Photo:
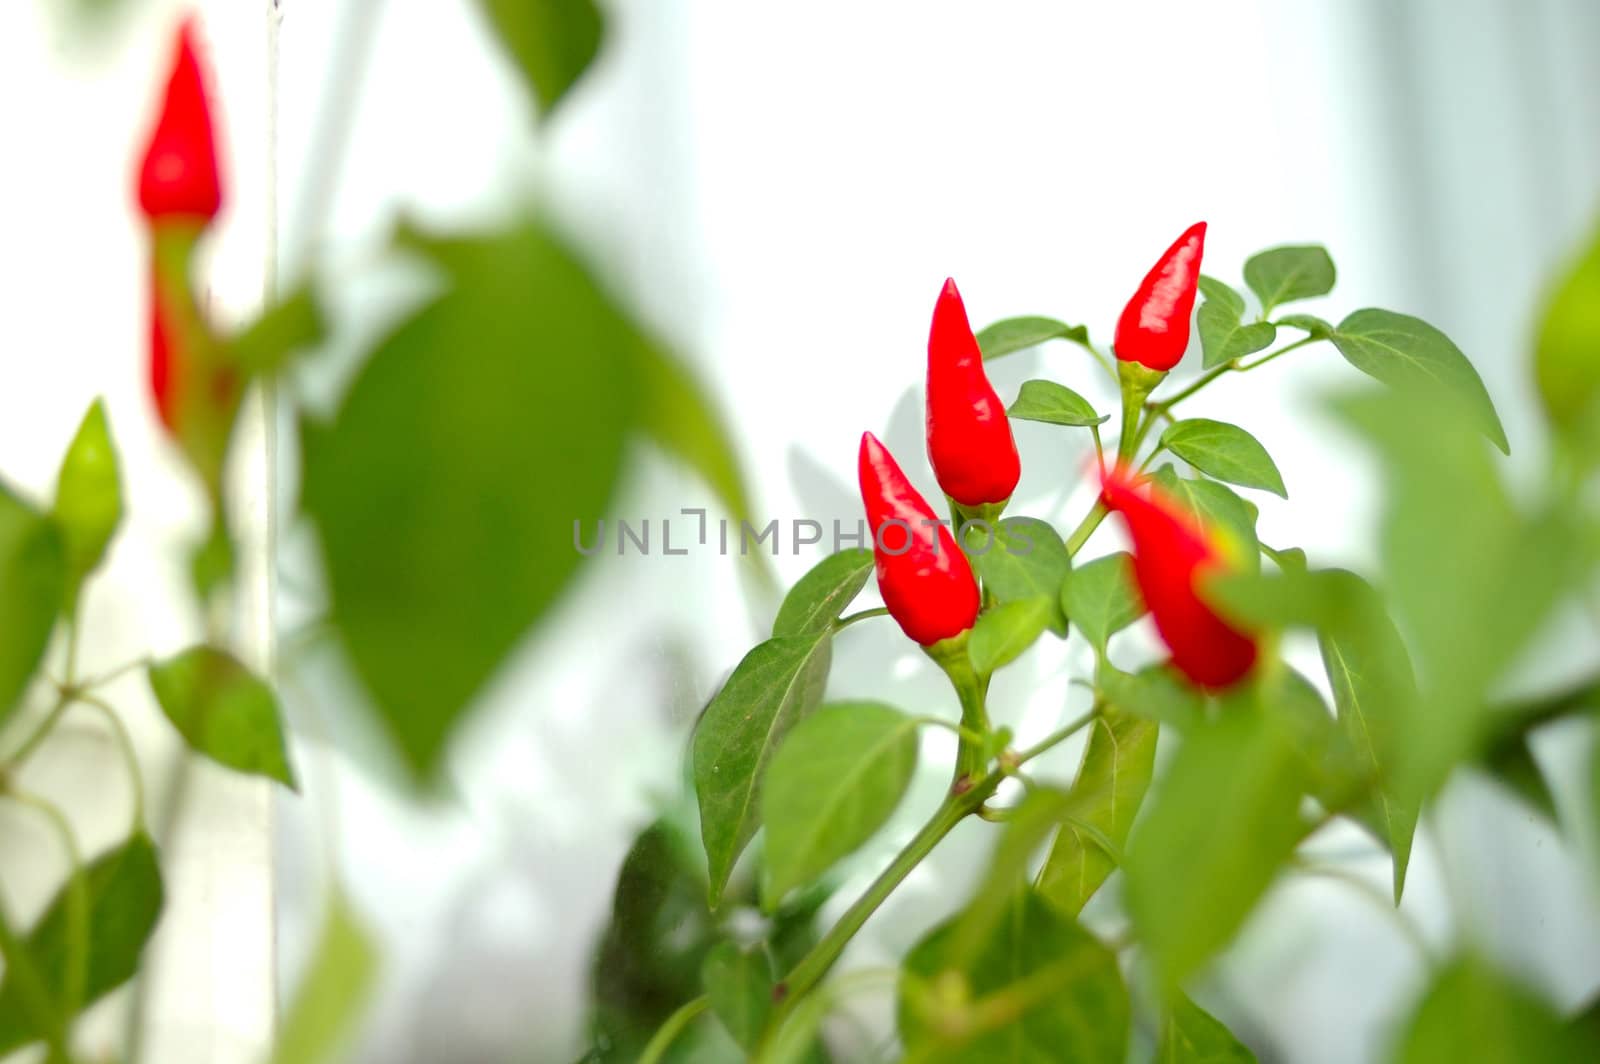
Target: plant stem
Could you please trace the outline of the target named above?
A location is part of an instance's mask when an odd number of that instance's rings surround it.
[[[923,724],[934,726],[950,731],[966,742],[976,745],[981,746],[984,741],[982,736],[966,728],[942,718],[933,716],[920,716],[913,719],[914,723]]]
[[[51,994],[38,970],[36,963],[16,935],[4,908],[0,906],[0,958],[4,959],[7,982],[14,982],[23,1012],[34,1021],[50,1051],[49,1064],[69,1064],[72,1060],[65,1021],[57,1014]]]
[[[1102,707],[1097,703],[1090,711],[1049,735],[1038,743],[1018,753],[1016,757],[1016,764],[1021,765],[1046,752],[1094,722],[1100,713]]]
[[[64,1023],[69,1025],[79,1011],[86,983],[90,948],[88,883],[85,877],[81,851],[70,823],[57,805],[43,797],[9,788],[4,792],[7,797],[38,812],[49,821],[60,842],[69,864],[69,874],[65,889],[67,897],[67,957],[64,994]]]
[[[834,630],[838,631],[855,623],[877,617],[886,616],[890,613],[886,607],[879,607],[860,611],[843,617],[834,622]]]
[[[1263,366],[1288,353],[1299,348],[1318,341],[1321,337],[1308,335],[1299,340],[1285,346],[1260,358],[1255,361],[1237,366],[1237,372],[1248,372]]]
[[[108,703],[95,696],[79,693],[75,700],[101,713],[109,725],[119,747],[129,775],[133,807],[133,827],[136,832],[145,832],[147,824],[145,788],[140,764],[131,736],[116,710]]]
[[[4,760],[7,767],[13,767],[21,764],[28,759],[49,736],[71,703],[68,697],[63,693],[48,713],[15,751]]]
[[[1150,404],[1152,409],[1167,410],[1200,391],[1218,378],[1235,368],[1232,363],[1226,363],[1209,370],[1188,386],[1169,398]]]
[[[840,919],[780,983],[784,996],[784,1002],[769,1029],[775,1030],[792,1006],[823,978],[849,942],[870,917],[908,875],[960,821],[980,807],[999,785],[1003,775],[996,771],[965,792],[949,794],[930,819]]]
[[[690,1023],[709,1007],[709,999],[703,995],[687,1002],[673,1013],[655,1033],[638,1059],[638,1064],[656,1064],[663,1059],[672,1042],[687,1028]]]
[[[1064,542],[1068,555],[1075,557],[1109,513],[1099,497],[1084,518]]]

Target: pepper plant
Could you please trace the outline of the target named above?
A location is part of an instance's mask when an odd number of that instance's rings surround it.
[[[1600,532],[1593,490],[1600,408],[1600,292],[1593,254],[1555,300],[1539,343],[1537,369],[1551,426],[1544,479],[1512,489],[1495,458],[1510,446],[1482,379],[1456,345],[1434,326],[1391,309],[1355,309],[1336,324],[1298,309],[1333,292],[1336,268],[1322,246],[1272,247],[1243,263],[1244,290],[1202,272],[1206,223],[1185,230],[1133,290],[1107,356],[1083,328],[1040,316],[1002,320],[974,334],[953,281],[937,296],[927,351],[927,456],[949,511],[941,517],[874,434],[861,436],[858,478],[870,544],[826,556],[788,591],[768,637],[745,655],[702,711],[689,753],[704,865],[680,857],[673,881],[704,886],[696,923],[702,966],[674,986],[682,1002],[644,1043],[602,1011],[593,1059],[728,1059],[827,1060],[826,1018],[874,976],[895,995],[895,1045],[905,1061],[1247,1062],[1258,1055],[1185,993],[1227,947],[1304,845],[1341,820],[1357,824],[1391,857],[1393,904],[1399,905],[1419,818],[1454,770],[1478,765],[1549,802],[1527,735],[1560,716],[1595,714],[1597,683],[1519,698],[1506,675],[1541,625],[1568,600],[1595,605]],[[1285,478],[1262,444],[1241,425],[1185,415],[1187,400],[1289,355],[1306,359],[1333,352],[1383,387],[1339,393],[1327,405],[1355,443],[1378,455],[1384,478],[1378,573],[1318,567],[1301,549],[1261,541],[1256,498],[1289,498]],[[1393,1061],[1591,1061],[1600,1050],[1593,1017],[1566,1017],[1478,950],[1464,927],[1388,1051]],[[932,924],[892,971],[833,974],[844,949],[915,868],[968,819],[992,823],[991,856],[959,911]],[[880,701],[828,700],[832,645],[887,616],[949,677],[947,702],[905,706],[886,676]],[[1006,708],[990,701],[992,679],[1044,639],[1087,643],[1081,710],[1038,741],[1018,744]],[[1021,469],[1008,418],[1054,425],[1080,439],[1086,459],[1059,472],[1096,486],[1080,520],[1063,527],[1007,511]],[[837,866],[882,830],[910,791],[928,728],[951,733],[956,750],[949,781],[921,827],[855,896],[823,909]],[[1076,373],[1109,373],[1122,396],[1115,440],[1103,439],[1104,415],[1063,380],[1028,380],[1007,409],[988,380],[984,362],[1057,340],[1083,349]],[[1037,759],[1072,739],[1083,748],[1075,775],[1052,779]],[[1285,636],[1313,635],[1321,667],[1308,676],[1284,658]],[[640,916],[632,857],[618,888],[616,929]],[[1141,662],[1127,633],[1146,617],[1165,653]],[[850,610],[873,578],[884,607]],[[789,931],[803,913],[810,945],[796,955]],[[686,845],[690,818],[658,823]],[[1099,534],[1112,514],[1130,550]],[[1187,380],[1170,376],[1187,355],[1201,364]],[[1092,921],[1084,907],[1105,892]]]

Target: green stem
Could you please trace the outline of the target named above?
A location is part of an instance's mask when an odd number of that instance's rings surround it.
[[[860,928],[906,877],[960,821],[980,807],[999,785],[1003,775],[996,771],[965,792],[950,794],[924,826],[839,920],[780,983],[785,1000],[769,1029],[776,1029],[792,1006],[822,979]]]
[[[873,618],[890,615],[887,607],[879,607],[864,610],[845,616],[835,621],[833,627],[836,632],[856,623]]]
[[[50,1050],[49,1061],[70,1063],[72,1059],[67,1034],[67,1025],[57,1011],[48,989],[34,959],[26,950],[16,935],[4,910],[0,906],[0,958],[4,958],[7,983],[14,982],[23,1012],[32,1019]]]
[[[964,741],[981,747],[984,741],[982,736],[966,728],[940,717],[930,716],[922,716],[913,718],[913,723],[935,726],[952,732]]]
[[[705,996],[700,996],[689,1001],[674,1012],[658,1029],[638,1059],[638,1064],[656,1064],[663,1059],[671,1044],[688,1026],[695,1019],[709,1007],[709,999]]]
[[[1208,371],[1188,386],[1167,399],[1151,404],[1152,409],[1170,410],[1173,406],[1197,393],[1218,378],[1231,371],[1235,368],[1233,363],[1226,363]]]
[[[1018,765],[1024,764],[1053,748],[1094,722],[1102,709],[1097,703],[1091,710],[1072,722],[1052,733],[1035,745],[1019,752],[1014,762]]]
[[[1108,511],[1099,497],[1080,523],[1069,536],[1065,542],[1065,547],[1068,554],[1075,557],[1095,531],[1108,515]]]
[[[8,788],[5,792],[7,797],[38,812],[48,820],[57,836],[69,862],[69,876],[66,887],[67,901],[67,961],[64,991],[64,1022],[69,1024],[81,1005],[86,984],[89,955],[89,893],[80,849],[70,823],[57,805],[43,797]]]
[[[49,712],[13,753],[5,759],[5,766],[14,767],[26,761],[49,736],[70,705],[70,699],[63,692]]]
[[[1237,372],[1249,372],[1267,364],[1292,351],[1322,339],[1318,336],[1306,336],[1299,340],[1285,346],[1260,358],[1253,362],[1237,366]]]
[[[147,824],[145,788],[140,764],[132,738],[120,716],[110,704],[95,696],[81,693],[76,696],[76,701],[101,713],[109,724],[119,748],[129,776],[133,807],[133,827],[135,832],[145,832]]]

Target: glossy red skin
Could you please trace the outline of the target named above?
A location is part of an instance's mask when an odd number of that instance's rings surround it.
[[[1154,371],[1169,371],[1180,361],[1189,343],[1191,320],[1203,255],[1206,223],[1200,222],[1188,228],[1161,257],[1143,280],[1119,319],[1114,341],[1114,351],[1119,360],[1136,362]]]
[[[1150,485],[1136,486],[1127,471],[1113,471],[1104,480],[1104,498],[1108,508],[1122,514],[1132,540],[1135,578],[1161,637],[1172,654],[1173,664],[1196,685],[1209,689],[1227,688],[1248,675],[1259,653],[1254,639],[1230,626],[1200,599],[1195,587],[1206,570],[1225,568],[1225,559],[1182,507]]]
[[[878,587],[887,607],[908,637],[925,647],[968,630],[976,620],[980,605],[978,588],[969,564],[946,525],[933,524],[936,517],[926,501],[909,482],[893,457],[874,435],[865,432],[861,441],[858,463],[860,486],[874,549]],[[890,553],[906,543],[909,530],[909,547],[901,554]],[[893,520],[905,522],[907,529],[885,523]]]
[[[967,506],[1002,503],[1012,495],[1020,476],[1020,460],[1004,407],[984,372],[980,349],[972,331],[959,293],[953,279],[946,281],[936,303],[929,336],[926,402],[926,425],[929,458],[941,488],[948,496]]]
[[[206,94],[205,73],[200,62],[196,20],[192,17],[184,21],[178,31],[175,56],[160,111],[139,167],[137,190],[139,207],[150,223],[175,219],[211,221],[221,209],[223,194],[215,147],[214,126]]]

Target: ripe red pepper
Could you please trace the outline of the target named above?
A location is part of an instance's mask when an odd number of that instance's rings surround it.
[[[954,280],[947,279],[935,305],[929,338],[926,402],[926,427],[929,458],[942,490],[958,503],[968,507],[1003,504],[1014,491],[1020,475],[1020,461],[1005,409],[985,374],[979,349]]]
[[[1189,343],[1191,318],[1200,272],[1207,225],[1200,221],[1187,229],[1163,255],[1145,277],[1120,317],[1114,340],[1114,350],[1118,359],[1139,364],[1150,370],[1164,372],[1171,370],[1181,359]]]
[[[912,486],[893,457],[875,436],[864,432],[859,451],[859,481],[869,527],[873,536],[878,586],[889,612],[911,639],[925,647],[965,632],[975,622],[980,605],[978,588],[970,566],[946,524],[938,523],[926,500]]]
[[[159,116],[153,129],[138,174],[137,194],[141,211],[149,222],[185,220],[206,224],[220,211],[223,195],[216,154],[213,121],[206,95],[205,74],[200,63],[196,20],[191,16],[179,26],[175,55]]]
[[[1138,485],[1126,467],[1110,471],[1104,479],[1104,498],[1108,508],[1122,514],[1132,539],[1135,579],[1160,635],[1172,654],[1172,663],[1196,685],[1212,689],[1228,687],[1247,675],[1256,661],[1257,647],[1254,639],[1232,627],[1200,599],[1195,586],[1205,571],[1226,568],[1225,558],[1186,510],[1152,485]]]

